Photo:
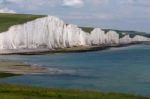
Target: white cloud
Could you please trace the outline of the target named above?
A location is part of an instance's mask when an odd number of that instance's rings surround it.
[[[17,13],[13,10],[11,10],[5,7],[5,8],[0,9],[0,13]]]
[[[9,5],[13,6],[12,5],[15,7],[22,8],[20,9],[33,10],[38,10],[40,7],[40,9],[46,6],[52,7],[57,5],[57,2],[60,0],[3,0],[1,4],[5,5],[4,4],[6,5],[4,6],[11,6]]]
[[[82,7],[83,5],[84,4],[82,0],[63,0],[63,6],[70,7]]]

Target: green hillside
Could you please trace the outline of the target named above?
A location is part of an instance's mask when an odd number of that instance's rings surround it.
[[[43,15],[37,15],[23,14],[12,14],[0,13],[0,32],[2,32],[7,31],[9,27],[13,25],[22,24],[28,21],[29,21],[33,20],[37,18],[44,17]]]

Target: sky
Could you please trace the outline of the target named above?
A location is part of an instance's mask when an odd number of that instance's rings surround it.
[[[150,0],[0,0],[0,12],[3,13],[21,13],[40,14],[56,16],[64,20],[66,24],[67,23],[70,23],[75,24],[81,26],[86,26],[104,28],[114,29],[125,30],[132,30],[148,32],[150,33]]]

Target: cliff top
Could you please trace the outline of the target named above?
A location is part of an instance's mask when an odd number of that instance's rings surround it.
[[[14,25],[26,23],[26,22],[34,20],[41,17],[44,17],[44,15],[38,15],[24,14],[14,14],[0,13],[0,32],[2,32],[7,31],[9,27]]]

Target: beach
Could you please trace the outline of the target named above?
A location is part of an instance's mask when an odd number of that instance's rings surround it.
[[[149,42],[133,42],[135,43],[125,44],[121,44],[105,45],[100,45],[84,46],[77,46],[65,48],[50,49],[46,48],[39,48],[23,49],[12,49],[4,50],[0,50],[0,55],[39,55],[53,53],[77,53],[84,52],[97,51],[106,50],[112,48],[124,47],[133,45],[142,44],[149,44]]]
[[[20,74],[43,74],[48,73],[48,69],[46,68],[41,67],[37,66],[27,65],[29,64],[20,63],[12,61],[0,61],[0,72],[5,73]]]

